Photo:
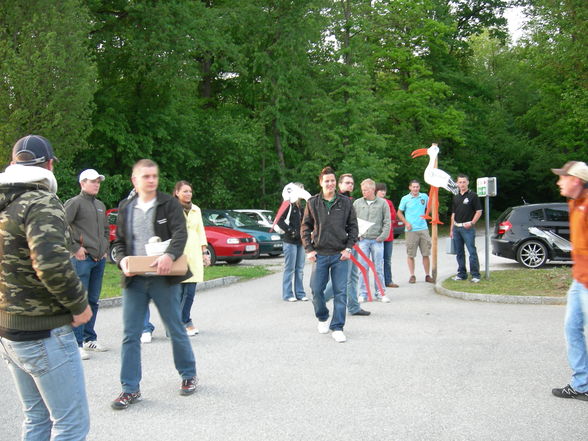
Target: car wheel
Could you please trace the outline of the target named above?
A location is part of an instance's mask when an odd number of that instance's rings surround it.
[[[215,265],[217,260],[215,251],[214,250],[211,245],[207,245],[207,248],[209,252],[210,256],[210,266],[211,266]]]
[[[226,259],[226,263],[230,265],[235,265],[240,263],[243,259],[239,258],[235,259]]]
[[[114,254],[114,248],[111,244],[110,249],[108,255],[109,259],[111,263],[115,263]]]
[[[546,246],[541,241],[531,240],[523,243],[517,250],[517,261],[528,268],[538,268],[544,265],[548,259],[548,251]]]

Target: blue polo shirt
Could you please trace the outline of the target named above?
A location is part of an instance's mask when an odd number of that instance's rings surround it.
[[[421,193],[414,198],[410,192],[401,199],[398,209],[403,212],[404,216],[408,222],[412,225],[412,229],[409,231],[419,231],[428,229],[427,221],[420,216],[425,215],[427,204],[429,199],[427,194]]]

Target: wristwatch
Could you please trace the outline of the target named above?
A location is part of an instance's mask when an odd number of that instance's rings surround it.
[[[345,248],[345,252],[346,250],[349,254],[350,252],[351,254],[352,250],[351,248]]]

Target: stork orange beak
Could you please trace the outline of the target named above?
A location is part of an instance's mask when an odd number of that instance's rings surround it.
[[[422,148],[423,149],[418,149],[413,151],[411,154],[411,156],[413,159],[417,157],[418,157],[429,154],[428,153],[428,149]]]

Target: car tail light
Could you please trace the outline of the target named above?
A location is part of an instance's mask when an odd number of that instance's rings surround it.
[[[512,224],[508,221],[503,221],[505,222],[501,222],[498,226],[498,234],[501,235],[505,234],[505,233],[511,229],[512,229]]]

